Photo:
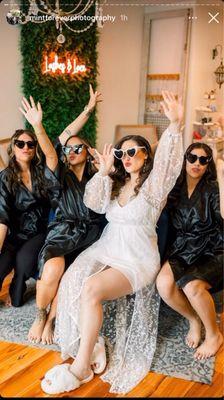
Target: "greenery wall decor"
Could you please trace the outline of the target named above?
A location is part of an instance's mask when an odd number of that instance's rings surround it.
[[[96,91],[97,65],[97,49],[98,35],[96,22],[93,24],[89,30],[81,33],[74,33],[64,26],[62,34],[66,37],[66,41],[62,44],[58,43],[56,38],[60,32],[56,28],[55,21],[48,21],[44,23],[37,23],[29,22],[21,26],[21,36],[20,45],[22,57],[22,68],[23,78],[22,85],[24,96],[28,98],[31,94],[35,101],[40,101],[44,114],[43,123],[47,132],[51,139],[56,138],[65,128],[70,123],[78,116],[88,102],[89,96],[89,82]],[[78,60],[87,66],[87,71],[84,75],[78,74],[73,75],[67,74],[54,76],[42,73],[41,67],[43,62],[44,53],[52,51],[56,53],[59,57],[67,53],[76,55]],[[94,147],[96,139],[96,127],[97,121],[95,111],[91,116],[80,134],[88,140]],[[85,27],[85,22],[77,21],[72,21],[72,29],[81,29]],[[75,2],[71,0],[66,0],[65,11],[70,11]],[[87,15],[95,15],[95,5],[88,10]],[[28,5],[23,5],[23,12],[27,13]],[[25,126],[30,128],[29,123]]]

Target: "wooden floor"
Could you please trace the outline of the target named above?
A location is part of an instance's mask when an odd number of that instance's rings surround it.
[[[40,387],[40,382],[47,370],[57,364],[61,362],[59,353],[53,351],[34,348],[27,346],[4,342],[0,342],[0,395],[3,397],[54,397],[44,394]],[[142,382],[134,389],[124,397],[160,397],[167,398],[171,397],[186,398],[197,397],[201,398],[205,397],[209,398],[222,397],[224,384],[223,375],[223,368],[224,362],[223,348],[221,348],[216,358],[214,378],[211,386],[175,378],[167,377],[163,375],[150,372]],[[102,382],[97,375],[92,381],[73,392],[66,394],[57,397],[122,397],[109,393],[109,385]],[[7,293],[9,280],[8,277],[5,281],[1,294],[0,299],[4,299]]]

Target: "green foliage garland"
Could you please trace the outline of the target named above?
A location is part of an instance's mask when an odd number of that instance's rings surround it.
[[[22,85],[24,96],[28,98],[31,94],[36,101],[40,101],[43,109],[43,124],[50,138],[54,139],[78,116],[88,102],[89,96],[89,82],[96,91],[97,65],[97,49],[98,35],[96,23],[88,30],[82,33],[75,33],[71,31],[63,25],[63,33],[66,38],[65,43],[59,44],[56,39],[60,32],[56,28],[54,20],[39,24],[30,22],[21,26],[21,36],[20,45],[22,57],[22,63],[23,81]],[[47,51],[55,51],[59,56],[67,52],[75,54],[80,62],[85,64],[88,69],[84,76],[74,75],[67,75],[53,76],[42,73],[41,68],[43,60],[43,54]],[[85,138],[94,146],[96,141],[96,129],[97,121],[95,111],[79,134]],[[73,21],[68,24],[74,29],[81,29],[88,25],[88,21]],[[70,0],[66,0],[67,11],[71,10],[74,5],[74,1]],[[94,15],[96,6],[92,6],[86,15]],[[24,5],[23,12],[27,13],[28,6]],[[29,123],[25,126],[30,128]]]

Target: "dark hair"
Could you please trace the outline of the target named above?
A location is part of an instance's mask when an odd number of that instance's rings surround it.
[[[87,156],[86,163],[84,171],[83,176],[89,179],[97,172],[97,170],[93,163],[94,159],[91,154],[87,151]],[[69,140],[74,137],[79,139],[82,143],[86,145],[87,148],[90,147],[92,147],[88,141],[88,140],[76,135],[71,135],[66,141],[64,145],[66,146]],[[64,156],[64,161],[66,165],[67,163],[67,159],[65,155]]]
[[[134,190],[136,195],[137,195],[141,186],[148,176],[152,169],[153,163],[153,158],[150,144],[145,138],[139,135],[128,135],[119,140],[117,144],[113,148],[120,149],[123,143],[129,140],[135,141],[138,146],[144,146],[146,149],[142,149],[148,156],[139,172],[139,176],[137,184]],[[113,199],[119,195],[120,189],[124,186],[126,181],[130,176],[126,171],[123,165],[122,161],[115,158],[114,163],[115,170],[109,175],[113,181],[111,199]]]
[[[168,197],[168,204],[169,202],[172,206],[177,206],[178,202],[179,202],[181,190],[183,185],[186,181],[186,157],[192,150],[197,149],[203,149],[208,157],[211,157],[211,161],[207,164],[207,167],[205,172],[202,177],[201,176],[200,182],[208,183],[213,182],[217,180],[217,175],[215,163],[213,157],[212,149],[206,144],[205,143],[195,142],[197,143],[192,143],[187,149],[184,155],[184,159],[182,169],[174,187],[170,193]]]
[[[45,189],[44,178],[44,164],[43,166],[44,156],[38,143],[36,134],[29,130],[17,129],[11,138],[11,142],[7,150],[9,158],[8,169],[11,173],[9,176],[9,182],[10,182],[13,194],[15,194],[20,184],[21,178],[21,169],[20,165],[16,159],[14,151],[15,140],[19,138],[24,132],[31,137],[33,141],[37,141],[37,145],[35,149],[35,153],[30,163],[30,170],[32,178],[36,179],[38,188],[41,194],[45,197],[47,197],[47,193]]]

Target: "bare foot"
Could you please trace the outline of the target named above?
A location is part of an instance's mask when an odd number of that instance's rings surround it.
[[[103,337],[98,337],[98,339],[94,347],[94,349],[91,358],[91,366],[95,374],[97,374],[102,373],[106,366],[106,358],[105,343]]]
[[[41,341],[41,337],[43,332],[46,321],[46,309],[37,309],[37,312],[36,317],[29,331],[28,335],[28,339],[29,341],[34,343],[38,343]]]
[[[5,301],[5,306],[7,307],[11,307],[12,305],[10,295],[8,295]]]
[[[71,364],[70,370],[80,381],[85,379],[87,378],[92,374],[92,370],[90,366],[86,368],[87,367],[83,367],[79,365],[78,364],[78,363],[74,361],[73,364]]]
[[[223,342],[223,337],[221,333],[219,332],[217,332],[217,334],[208,338],[205,339],[203,343],[199,346],[194,355],[194,358],[198,360],[206,359],[215,355],[219,349]]]
[[[201,323],[200,319],[196,317],[196,318],[190,321],[189,320],[190,328],[186,337],[185,341],[188,347],[192,348],[196,348],[198,345],[200,341],[201,337]]]
[[[53,327],[53,319],[49,320],[47,320],[45,324],[41,338],[42,340],[42,344],[49,344],[47,345],[53,344],[53,336],[54,332]]]

